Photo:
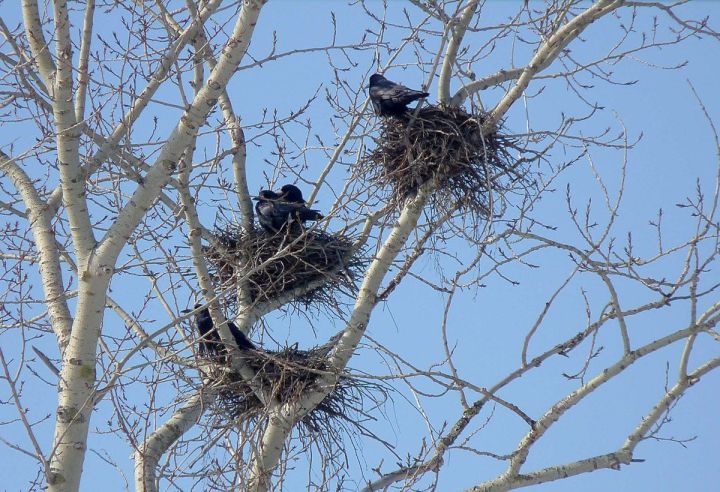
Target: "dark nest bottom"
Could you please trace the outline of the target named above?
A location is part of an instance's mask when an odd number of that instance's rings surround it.
[[[326,371],[326,358],[330,346],[326,345],[305,351],[292,347],[279,351],[250,350],[242,353],[244,361],[256,375],[250,384],[239,374],[224,366],[216,366],[209,376],[213,385],[219,390],[218,413],[221,420],[223,415],[235,424],[247,424],[254,426],[267,414],[253,387],[262,391],[281,403],[295,402],[316,385],[319,376]],[[378,406],[389,397],[385,387],[360,379],[341,375],[336,385],[323,401],[301,420],[299,428],[301,434],[320,441],[329,450],[341,448],[343,432],[357,431],[368,433],[363,423],[373,419],[365,409],[367,402],[372,402],[373,407]]]
[[[206,248],[206,257],[212,266],[215,279],[227,287],[244,288],[249,292],[251,302],[267,302],[300,288],[315,284],[314,288],[302,293],[292,300],[308,305],[314,302],[334,302],[334,292],[338,289],[350,292],[354,289],[354,278],[363,265],[353,254],[351,238],[321,231],[307,231],[301,234],[285,231],[274,234],[263,231],[246,232],[232,225],[216,230],[217,243]]]
[[[413,110],[399,117],[383,119],[381,135],[376,139],[376,148],[367,156],[365,170],[370,180],[383,187],[391,186],[394,190],[394,199],[401,200],[413,196],[421,185],[431,180],[435,181],[435,202],[441,209],[460,208],[486,216],[494,211],[493,202],[498,195],[527,186],[529,181],[521,165],[510,153],[514,150],[519,150],[514,139],[503,135],[496,124],[484,130],[487,114],[472,115],[461,108],[441,108],[429,106],[419,109],[417,116]]]

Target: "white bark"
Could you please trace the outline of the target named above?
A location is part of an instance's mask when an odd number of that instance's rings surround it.
[[[79,59],[77,79],[77,92],[75,98],[75,118],[78,123],[83,121],[85,110],[87,86],[89,81],[88,66],[88,62],[93,31],[93,20],[95,8],[95,0],[87,0],[85,14],[83,24],[83,31]]]
[[[57,134],[57,148],[63,203],[67,211],[76,257],[76,262],[79,273],[85,270],[90,252],[96,243],[87,204],[85,179],[80,163],[80,130],[77,125],[73,100],[73,74],[72,59],[73,53],[70,35],[70,24],[66,1],[54,1],[55,13],[55,31],[57,68],[53,93],[52,105]]]
[[[64,355],[59,386],[59,399],[54,443],[48,480],[50,491],[78,491],[81,476],[94,394],[96,349],[102,323],[106,292],[118,255],[146,212],[156,199],[174,171],[183,151],[192,140],[243,57],[249,45],[263,2],[258,1],[245,3],[217,66],[182,117],[144,180],[144,184],[139,186],[93,253],[86,266],[80,270],[79,278],[80,282],[78,305],[69,345]],[[68,100],[68,109],[74,117],[74,109]]]
[[[215,396],[211,388],[205,388],[203,392],[195,394],[162,425],[157,429],[146,439],[141,447],[135,451],[135,490],[143,492],[158,492],[158,483],[156,472],[159,460],[180,437],[197,423],[207,406]]]
[[[62,272],[60,264],[60,257],[55,234],[52,224],[52,217],[45,202],[41,199],[30,178],[15,162],[10,156],[0,150],[0,169],[9,176],[15,187],[20,193],[26,208],[26,215],[35,240],[39,257],[39,271],[42,281],[42,285],[52,327],[57,338],[60,351],[64,351],[69,341],[72,322],[72,317],[66,299]]]
[[[478,4],[478,0],[471,0],[463,10],[463,12],[455,27],[451,29],[452,35],[447,47],[438,82],[438,99],[441,104],[447,104],[450,100],[450,81],[452,74],[452,70],[456,62],[457,54],[470,22],[473,18]]]
[[[82,176],[79,155],[79,130],[76,125],[72,94],[72,46],[69,33],[70,28],[66,1],[54,2],[56,58],[58,62],[57,67],[53,62],[43,32],[37,2],[33,0],[23,0],[23,15],[25,26],[25,32],[40,73],[50,94],[57,133],[57,149],[61,184],[56,198],[61,198],[68,211],[74,247],[78,256],[77,261],[80,268],[84,268],[89,251],[95,244],[85,197],[85,182]]]
[[[22,11],[26,35],[36,64],[41,77],[46,87],[51,91],[54,87],[55,67],[42,28],[42,23],[36,0],[22,0]],[[52,91],[49,95],[53,97]]]

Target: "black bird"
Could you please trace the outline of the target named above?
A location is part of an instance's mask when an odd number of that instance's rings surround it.
[[[299,189],[292,185],[284,185],[282,195],[269,190],[262,190],[256,199],[257,201],[255,208],[260,224],[265,230],[271,233],[275,233],[279,231],[289,222],[299,227],[307,221],[316,221],[325,217],[317,210],[310,209],[305,206],[305,202]]]
[[[430,93],[410,89],[402,85],[395,83],[376,73],[370,77],[369,92],[370,98],[376,114],[380,116],[399,116],[406,112],[408,104],[416,100],[428,97]]]
[[[202,356],[210,358],[226,354],[227,352],[218,332],[214,326],[214,324],[208,308],[204,308],[195,314],[195,320],[196,328],[200,336],[199,351]],[[243,351],[257,348],[236,325],[232,322],[228,320],[227,325],[232,335],[239,350]],[[200,308],[201,304],[196,304],[194,309]]]
[[[281,195],[284,201],[292,203],[298,203],[304,205],[306,202],[303,197],[301,190],[297,186],[290,184],[286,184],[281,187]]]

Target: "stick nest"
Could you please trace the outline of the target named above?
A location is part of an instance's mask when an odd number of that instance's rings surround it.
[[[299,288],[313,284],[318,286],[290,300],[305,306],[315,302],[336,303],[336,290],[351,292],[355,289],[354,280],[364,264],[353,254],[351,237],[319,231],[307,231],[301,234],[284,231],[273,233],[257,230],[246,232],[235,226],[230,225],[216,230],[217,243],[206,248],[206,255],[216,280],[233,290],[245,289],[253,303],[272,301]]]
[[[394,198],[399,202],[415,194],[420,186],[430,180],[434,180],[435,197],[433,202],[439,209],[460,208],[486,216],[493,211],[494,193],[507,191],[525,179],[509,152],[517,148],[514,139],[502,135],[496,125],[482,131],[488,114],[473,115],[460,108],[441,108],[429,106],[421,108],[416,116],[410,111],[400,117],[383,119],[380,136],[375,140],[376,148],[367,156],[365,170],[370,179],[382,187],[391,187],[395,190]]]
[[[218,407],[219,413],[237,424],[247,424],[253,427],[266,415],[265,408],[253,388],[260,388],[263,393],[282,403],[296,402],[307,391],[315,386],[320,375],[327,371],[326,357],[329,350],[329,344],[308,350],[301,350],[295,347],[289,347],[279,351],[252,350],[241,352],[244,361],[252,370],[255,375],[250,384],[239,374],[222,365],[214,365],[209,378],[219,391]],[[352,428],[364,430],[363,421],[371,419],[363,409],[365,400],[369,399],[376,406],[387,398],[386,388],[367,381],[342,375],[336,385],[323,401],[304,417],[300,423],[305,435],[311,434],[326,444],[332,443],[341,444],[339,430]]]

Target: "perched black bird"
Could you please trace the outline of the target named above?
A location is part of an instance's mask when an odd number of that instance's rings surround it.
[[[201,355],[208,358],[226,354],[227,352],[218,332],[215,328],[209,310],[205,308],[195,314],[195,322],[197,330],[200,336],[199,351]],[[236,325],[228,320],[227,325],[234,339],[237,346],[241,351],[255,349],[256,347]],[[196,304],[194,310],[202,305]]]
[[[369,94],[376,114],[380,116],[401,116],[407,109],[407,105],[413,101],[424,98],[429,96],[429,93],[410,89],[402,85],[393,82],[378,74],[374,74],[370,77],[369,90]]]
[[[292,185],[285,185],[282,189],[284,194],[279,194],[269,190],[262,190],[256,199],[257,201],[255,208],[260,224],[265,230],[271,233],[275,233],[279,231],[289,222],[296,226],[300,226],[307,221],[316,221],[322,219],[323,215],[317,210],[306,208],[305,202],[299,189]]]
[[[300,189],[294,185],[290,184],[286,184],[281,187],[281,196],[284,201],[292,203],[297,203],[305,205],[306,202],[303,197],[302,193]]]

